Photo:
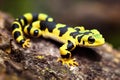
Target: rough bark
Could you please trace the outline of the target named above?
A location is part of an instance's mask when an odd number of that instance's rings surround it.
[[[11,35],[11,31],[10,29],[11,23],[13,20],[14,19],[7,14],[0,12],[0,80],[45,80],[90,80],[119,80],[120,76],[120,51],[119,51],[115,49],[109,44],[105,43],[103,46],[92,48],[78,47],[71,53],[73,53],[73,57],[76,58],[76,59],[79,64],[79,66],[73,67],[69,67],[65,65],[63,65],[59,62],[56,61],[59,56],[60,58],[59,50],[60,44],[51,40],[42,38],[32,38],[31,41],[32,45],[31,47],[27,49],[23,49],[14,41],[12,36]],[[37,56],[42,56],[38,58]]]

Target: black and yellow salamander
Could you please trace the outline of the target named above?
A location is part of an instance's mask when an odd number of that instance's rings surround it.
[[[12,34],[14,38],[23,48],[30,47],[30,39],[26,39],[24,36],[24,34],[29,35],[34,37],[38,37],[43,36],[45,38],[49,38],[57,41],[63,43],[63,44],[60,48],[60,53],[62,58],[59,58],[58,61],[60,61],[64,64],[71,65],[78,65],[78,63],[72,58],[71,57],[71,51],[75,49],[76,46],[96,46],[103,45],[105,42],[104,38],[102,36],[99,31],[95,29],[89,30],[84,29],[84,27],[82,26],[70,27],[68,25],[57,23],[54,22],[53,18],[43,13],[37,14],[36,14],[27,13],[22,16],[18,18],[13,22],[12,27]]]

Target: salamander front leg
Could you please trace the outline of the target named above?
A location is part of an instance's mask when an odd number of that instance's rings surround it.
[[[30,39],[25,39],[27,40],[23,40],[23,41],[22,44],[23,42],[22,47],[25,48],[29,48],[31,46]]]
[[[39,24],[38,26],[39,22],[37,21],[35,22],[34,22],[29,25],[25,26],[24,31],[24,33],[33,37],[40,37],[42,34],[41,30],[38,28]],[[27,40],[24,40],[20,43],[22,43],[22,47],[25,48],[26,48],[31,46],[30,39],[25,39]],[[34,24],[34,25],[33,26],[33,24]]]
[[[69,66],[78,66],[78,63],[74,60],[76,59],[71,58],[71,52],[70,51],[74,49],[76,47],[72,42],[68,40],[68,43],[66,43],[61,47],[60,48],[60,53],[62,58],[58,58],[58,60],[56,60],[62,62],[63,66],[65,64]]]

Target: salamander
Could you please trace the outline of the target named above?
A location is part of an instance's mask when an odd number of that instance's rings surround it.
[[[77,45],[78,46],[85,46],[89,47],[96,46],[94,47],[102,45],[105,43],[105,40],[100,32],[96,29],[88,30],[83,27],[84,26],[79,26],[71,27],[65,24],[57,23],[54,20],[54,19],[46,14],[42,13],[37,14],[27,13],[22,16],[16,19],[15,20],[12,25],[12,34],[17,43],[18,43],[24,48],[30,47],[30,39],[26,39],[24,35],[25,34],[34,37],[38,37],[43,36],[45,38],[49,38],[57,41],[63,44],[59,49],[60,50],[61,58],[57,58],[59,59],[57,60],[62,62],[62,64],[73,65],[71,66],[78,65],[78,64],[75,60],[75,59],[70,56],[72,56],[71,51],[75,49]]]

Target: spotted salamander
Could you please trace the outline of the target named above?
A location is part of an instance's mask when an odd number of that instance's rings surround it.
[[[29,35],[34,37],[38,37],[43,36],[45,38],[49,38],[57,41],[62,43],[63,44],[60,48],[59,51],[60,49],[61,58],[58,59],[59,62],[60,60],[63,64],[72,65],[78,65],[78,63],[74,60],[76,59],[71,58],[71,51],[75,49],[77,45],[78,46],[97,46],[102,45],[106,42],[105,41],[102,35],[97,29],[88,30],[86,29],[82,26],[71,27],[65,24],[57,23],[53,20],[53,18],[43,13],[35,14],[29,13],[27,13],[20,17],[16,18],[12,25],[12,34],[17,43],[18,43],[24,48],[30,47],[30,39],[26,39],[24,35],[24,34]]]

